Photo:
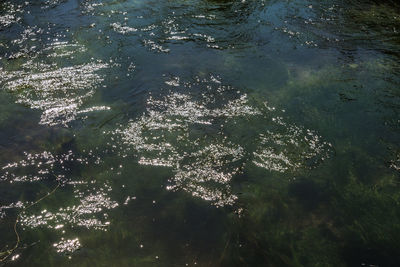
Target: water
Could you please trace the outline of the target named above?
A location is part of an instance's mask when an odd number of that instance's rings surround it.
[[[194,0],[186,1],[114,0],[43,0],[39,1],[1,1],[0,6],[0,265],[21,266],[358,266],[398,266],[400,241],[399,187],[400,153],[400,60],[400,6],[394,1],[251,1]]]

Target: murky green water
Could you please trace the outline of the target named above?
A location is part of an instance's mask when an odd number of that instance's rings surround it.
[[[0,265],[21,266],[400,266],[400,6],[394,1],[346,1],[184,0],[168,1],[140,0],[61,0],[15,1],[5,0],[0,6]]]

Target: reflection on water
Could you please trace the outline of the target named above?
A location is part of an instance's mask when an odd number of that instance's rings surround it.
[[[102,77],[96,72],[102,69],[107,68],[107,64],[100,62],[94,62],[66,67],[59,68],[56,64],[48,64],[35,60],[35,58],[23,63],[17,71],[2,71],[3,77],[2,82],[5,89],[18,94],[16,102],[27,105],[33,109],[38,109],[42,111],[40,123],[52,126],[57,125],[67,126],[69,122],[74,121],[79,114],[99,110],[106,110],[110,107],[101,106],[97,106],[82,110],[81,107],[87,99],[93,96],[95,92],[95,88],[103,81]],[[85,48],[76,44],[69,44],[65,42],[55,42],[42,50],[41,53],[45,54],[48,59],[53,57],[70,58],[85,52]]]
[[[71,253],[77,250],[81,247],[81,245],[78,238],[72,239],[68,239],[60,238],[62,239],[58,242],[53,244],[53,245],[57,250],[58,253],[63,253],[68,254],[66,253]]]
[[[32,266],[63,265],[179,266],[193,264],[204,266],[357,266],[362,265],[397,266],[400,259],[396,250],[399,245],[399,141],[399,6],[393,1],[272,1],[238,1],[196,0],[180,1],[128,0],[59,0],[23,1],[15,0],[0,3],[0,224],[0,264],[7,263]]]
[[[79,204],[73,205],[74,206],[61,207],[56,211],[43,210],[36,214],[31,215],[24,212],[21,216],[20,222],[22,226],[33,228],[44,226],[49,229],[53,229],[65,233],[65,227],[71,228],[78,227],[84,227],[88,229],[102,230],[106,230],[110,222],[107,221],[108,215],[106,211],[117,207],[118,203],[110,199],[107,193],[113,189],[107,184],[102,185],[100,188],[95,186],[95,181],[88,183],[77,183],[75,181],[72,185],[74,189],[74,197],[79,200]]]
[[[49,174],[51,169],[53,169],[56,162],[62,163],[65,161],[69,161],[72,156],[72,151],[69,153],[57,158],[50,153],[46,151],[36,154],[25,153],[26,158],[18,162],[9,163],[1,168],[5,171],[1,176],[1,180],[5,181],[14,182],[30,182],[37,181],[41,180]],[[14,170],[22,171],[24,167],[29,169],[26,174],[18,175]],[[34,171],[30,168],[35,168],[36,170]]]
[[[20,21],[21,17],[19,17],[19,16],[22,11],[22,5],[16,5],[10,2],[0,3],[0,9],[4,12],[1,12],[0,17],[0,30],[1,30],[19,21]]]
[[[24,152],[24,159],[14,162],[8,163],[2,167],[3,172],[0,177],[0,180],[11,183],[16,182],[34,182],[49,178],[49,175],[54,175],[55,171],[59,179],[64,179],[65,174],[61,173],[71,171],[75,164],[93,164],[98,165],[101,161],[99,157],[76,157],[71,150],[66,153],[53,155],[53,153],[46,151],[33,154]]]
[[[305,163],[312,168],[315,164],[323,161],[329,157],[331,144],[321,141],[321,137],[312,131],[298,126],[286,124],[281,117],[272,118],[273,123],[284,128],[277,133],[267,131],[266,133],[260,134],[260,144],[258,148],[254,153],[255,159],[252,161],[258,166],[269,170],[281,172],[292,171],[302,167]]]
[[[259,133],[259,137],[251,141],[258,147],[253,153],[254,157],[253,163],[268,170],[282,172],[299,168],[308,160],[325,160],[329,155],[329,144],[321,141],[319,136],[311,131],[286,123],[282,117],[274,117],[275,109],[265,104],[259,108],[251,105],[246,94],[242,94],[237,89],[224,85],[214,75],[207,79],[196,78],[194,82],[184,82],[178,77],[173,77],[165,82],[169,87],[170,94],[160,99],[149,97],[146,112],[139,118],[130,122],[128,126],[116,131],[122,138],[124,144],[136,151],[139,155],[139,163],[145,165],[172,167],[175,174],[167,189],[174,190],[181,189],[210,202],[217,206],[232,205],[238,197],[231,192],[230,184],[232,179],[243,167],[243,162],[249,160],[249,152],[239,144],[232,143],[225,134],[224,128],[231,121],[241,117],[248,118],[260,117],[258,123],[265,124],[268,128],[272,124],[279,127],[277,132],[266,131]],[[180,93],[186,90],[199,93],[195,95]],[[208,133],[204,136],[199,132],[200,128]]]
[[[9,163],[2,167],[4,174],[2,174],[1,179],[5,188],[14,189],[20,183],[29,184],[33,187],[39,186],[40,181],[48,180],[52,181],[57,180],[59,185],[49,193],[45,194],[39,199],[30,199],[0,206],[0,218],[4,219],[9,216],[13,216],[14,211],[19,211],[17,223],[24,231],[28,229],[49,229],[58,232],[58,236],[68,236],[71,229],[79,227],[92,230],[98,230],[107,231],[110,224],[107,211],[118,207],[120,205],[109,196],[112,188],[107,182],[97,185],[96,180],[92,180],[84,179],[80,180],[75,177],[70,177],[71,172],[83,165],[97,165],[101,162],[100,158],[93,157],[91,151],[88,157],[77,157],[70,151],[64,154],[55,155],[49,152],[45,151],[41,153],[33,154],[25,153],[24,159],[16,162]],[[60,242],[54,244],[56,251],[65,254],[70,254],[81,247],[78,238],[71,240],[62,238]],[[50,208],[39,210],[38,207],[44,203],[49,203],[47,198],[60,196],[65,197],[60,191],[70,192],[68,198],[71,204],[61,203],[54,205]],[[5,184],[7,181],[10,185]],[[29,191],[28,187],[25,191]]]

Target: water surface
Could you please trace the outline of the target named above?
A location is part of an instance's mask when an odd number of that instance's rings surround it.
[[[257,0],[229,1],[215,0],[163,1],[141,0],[43,0],[39,1],[1,1],[0,9],[0,265],[23,266],[398,266],[400,241],[399,173],[400,167],[400,41],[400,6],[394,1],[273,1]]]

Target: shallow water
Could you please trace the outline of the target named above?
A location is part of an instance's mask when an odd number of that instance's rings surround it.
[[[43,0],[39,1],[2,1],[0,6],[0,265],[21,266],[360,266],[398,266],[400,241],[400,104],[400,6],[394,1],[255,1],[191,0],[187,1],[115,0]]]

